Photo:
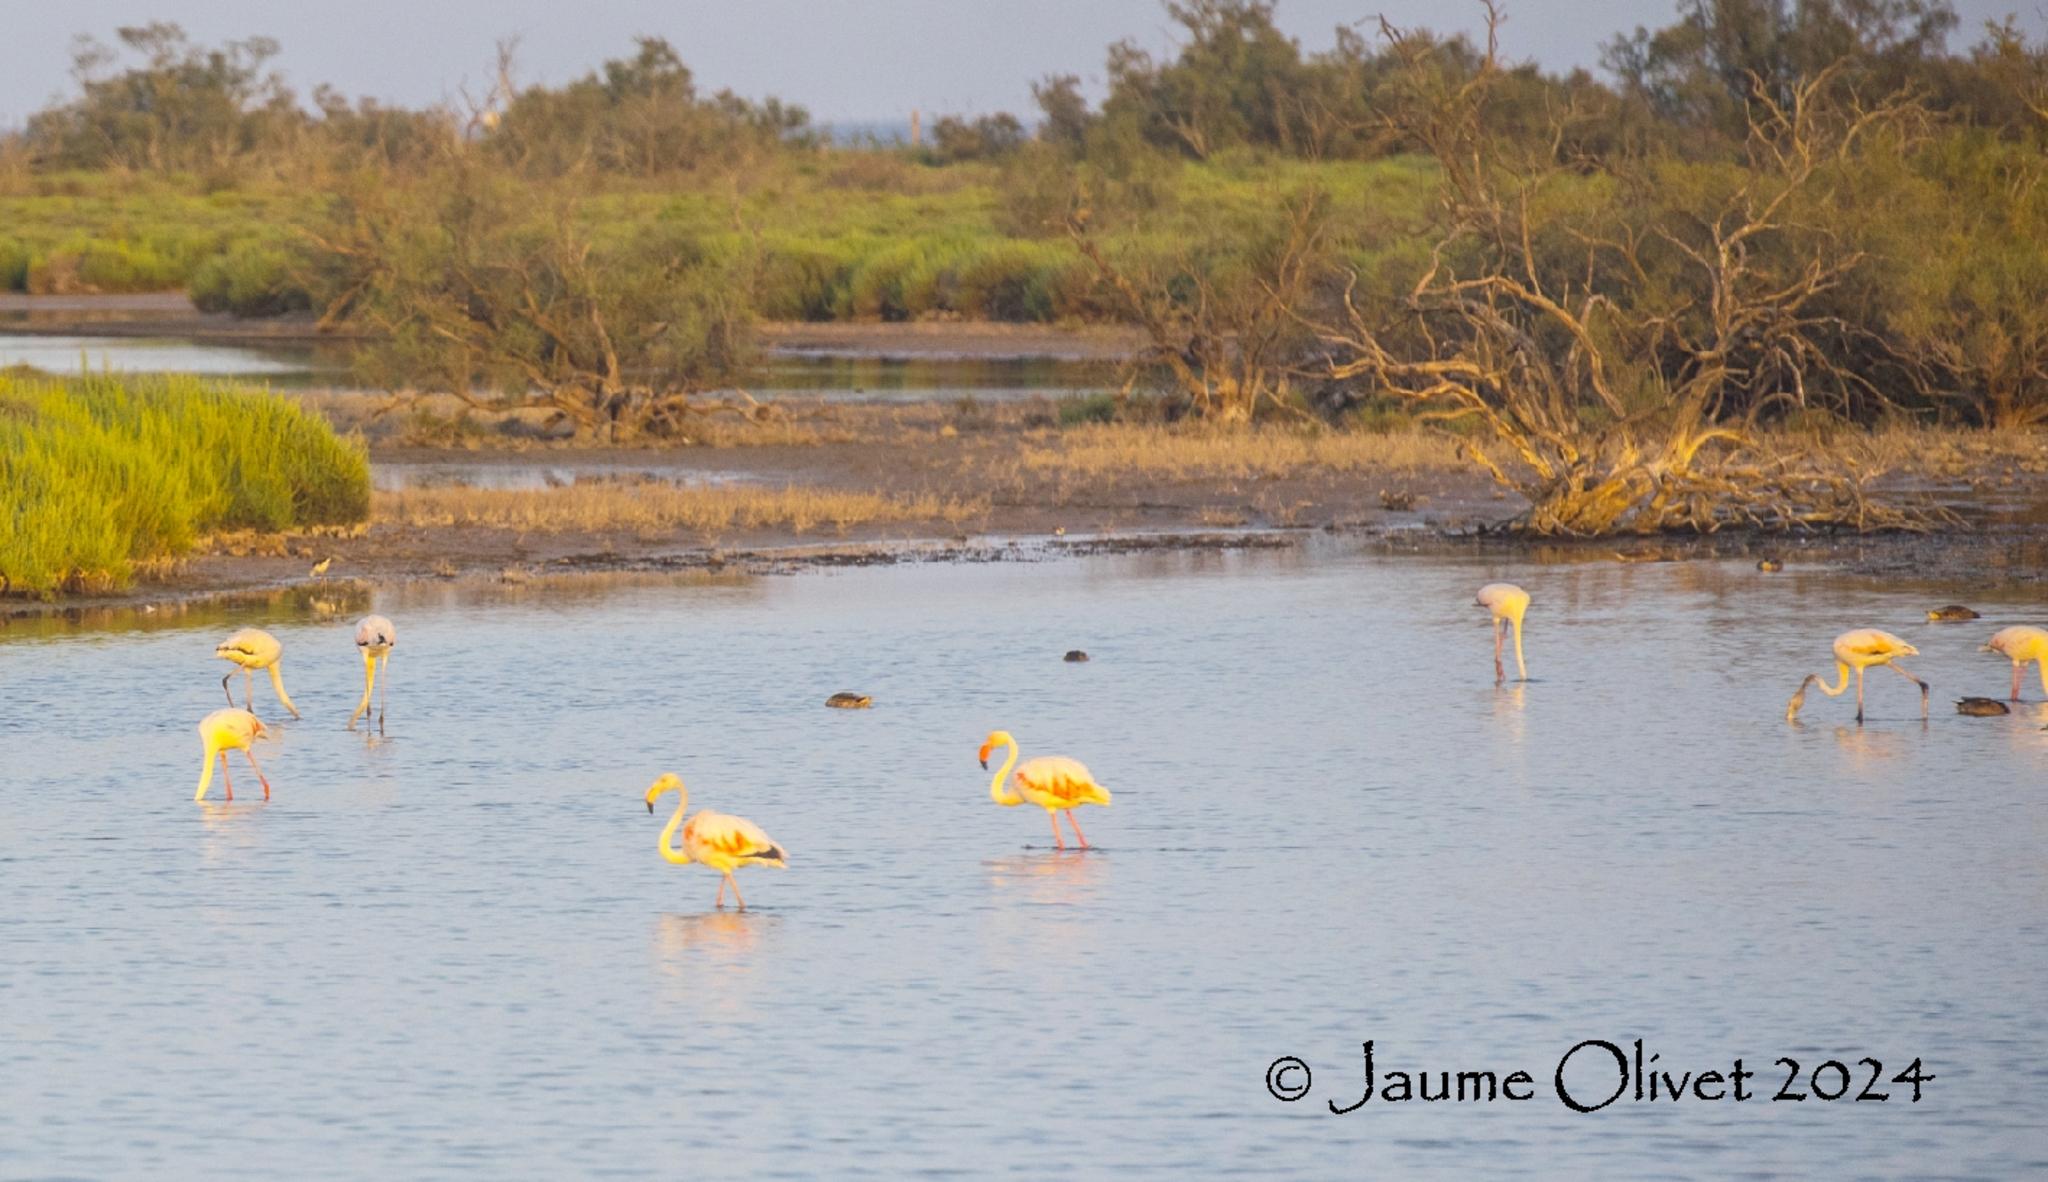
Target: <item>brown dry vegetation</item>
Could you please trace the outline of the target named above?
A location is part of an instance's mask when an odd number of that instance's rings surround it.
[[[736,487],[690,488],[658,483],[585,482],[560,488],[534,489],[423,488],[376,493],[372,513],[377,523],[421,527],[479,527],[541,532],[691,531],[708,536],[735,530],[786,529],[802,535],[824,527],[841,531],[856,525],[908,522],[960,524],[988,511],[986,499],[896,496],[792,486],[776,489]]]
[[[1463,468],[1459,443],[1448,435],[1418,432],[1389,433],[1292,429],[1277,427],[1236,432],[1148,425],[1108,424],[1071,429],[1027,445],[1018,458],[1026,471],[1053,471],[1107,478],[1125,474],[1177,480],[1208,478],[1240,479],[1318,471],[1349,474],[1370,472],[1406,475]]]

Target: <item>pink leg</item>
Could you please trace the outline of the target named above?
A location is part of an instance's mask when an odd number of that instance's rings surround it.
[[[736,881],[728,870],[725,876],[727,881],[731,884],[732,890],[736,901],[737,909],[744,910],[746,905]]]
[[[264,798],[267,802],[270,798],[270,786],[260,767],[250,750],[244,749],[245,756],[258,776],[264,790]],[[225,767],[225,752],[223,752],[223,759]]]
[[[1859,665],[1856,669],[1856,721],[1860,723],[1863,719],[1863,667]]]
[[[1078,824],[1074,811],[1068,810],[1066,814],[1068,821],[1073,827],[1082,848],[1089,848],[1089,844]]]
[[[1889,667],[1916,685],[1920,690],[1922,699],[1923,719],[1928,716],[1930,685],[1895,664],[1890,664]]]
[[[2010,701],[2019,702],[2021,695],[2021,681],[2023,668],[2020,663],[2014,662],[2012,672]]]
[[[228,768],[227,754],[224,750],[219,753],[220,768],[225,788],[225,800],[233,801],[232,784]]]
[[[1058,817],[1056,812],[1048,809],[1048,814],[1055,837],[1056,847],[1061,849],[1065,848],[1062,832],[1058,824]]]
[[[1493,629],[1495,638],[1494,657],[1497,685],[1504,683],[1503,647],[1505,636],[1504,620],[1496,617],[1493,622]]]
[[[726,879],[722,877],[718,890],[717,898],[715,906],[722,909],[724,905],[723,900],[723,896],[725,892]]]

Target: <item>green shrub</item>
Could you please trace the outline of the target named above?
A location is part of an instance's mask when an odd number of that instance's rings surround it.
[[[175,377],[129,380],[105,375],[51,383],[0,373],[0,586],[9,591],[47,596],[63,590],[106,589],[127,585],[137,564],[185,554],[207,531],[235,528],[270,530],[358,522],[368,518],[369,466],[361,444],[338,439],[324,421],[291,400],[266,392]]]
[[[17,292],[25,291],[31,258],[31,253],[28,246],[15,238],[0,239],[0,290]]]
[[[205,260],[194,269],[187,289],[194,302],[202,311],[226,312],[245,317],[271,316],[312,309],[312,298],[295,274],[294,256],[288,247],[270,240],[244,240]]]

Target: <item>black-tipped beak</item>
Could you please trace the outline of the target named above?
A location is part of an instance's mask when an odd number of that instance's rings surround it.
[[[983,770],[986,770],[988,766],[988,761],[984,758],[979,760],[980,765]]]
[[[651,800],[646,802],[648,812],[651,816],[654,810],[653,802]]]

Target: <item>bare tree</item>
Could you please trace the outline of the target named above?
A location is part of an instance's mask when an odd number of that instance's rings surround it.
[[[1442,167],[1444,232],[1423,275],[1396,300],[1360,300],[1353,275],[1335,312],[1315,324],[1333,378],[1422,405],[1429,420],[1473,422],[1512,459],[1503,463],[1478,446],[1468,450],[1496,481],[1525,495],[1531,507],[1514,525],[1533,533],[1562,535],[1757,527],[1911,527],[1925,515],[1876,504],[1846,460],[1810,454],[1763,457],[1755,428],[1759,413],[1782,399],[1801,401],[1813,375],[1852,382],[1816,343],[1823,334],[1855,330],[1812,310],[1863,258],[1821,227],[1794,225],[1794,212],[1818,176],[1848,160],[1860,138],[1910,119],[1914,107],[1901,99],[1864,107],[1835,100],[1826,74],[1800,82],[1784,104],[1757,88],[1742,179],[1687,218],[1632,217],[1625,211],[1561,212],[1545,199],[1566,168],[1540,145],[1510,150],[1488,134],[1487,101],[1498,72],[1493,44],[1500,13],[1489,3],[1489,45],[1482,69],[1461,81],[1433,68],[1429,46],[1388,25],[1383,32],[1407,68],[1411,100],[1392,114],[1402,132],[1428,147]]]
[[[1091,261],[1122,315],[1143,328],[1150,342],[1134,360],[1136,366],[1163,368],[1195,417],[1222,424],[1246,424],[1262,411],[1298,411],[1291,397],[1296,364],[1308,340],[1296,313],[1326,269],[1327,198],[1312,190],[1285,204],[1267,241],[1254,243],[1249,254],[1230,265],[1185,256],[1174,259],[1164,268],[1114,261],[1090,234],[1085,206],[1069,218],[1069,233],[1081,253]]]

